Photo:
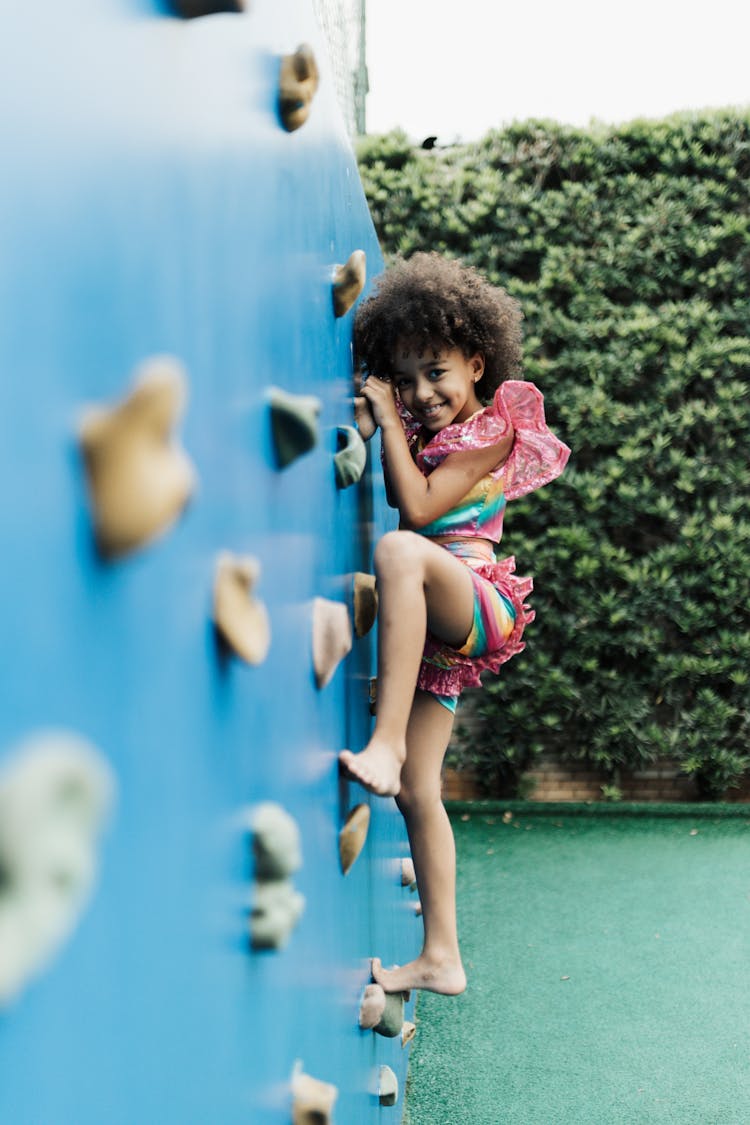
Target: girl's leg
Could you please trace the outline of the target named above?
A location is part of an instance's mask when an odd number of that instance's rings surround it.
[[[340,759],[346,770],[367,789],[381,795],[395,795],[399,792],[401,771],[406,755],[406,735],[427,629],[450,645],[460,647],[469,635],[473,618],[474,597],[473,584],[467,567],[443,548],[412,532],[396,531],[385,535],[376,548],[375,563],[380,603],[378,625],[378,689],[376,721],[372,737],[362,752],[341,751]]]
[[[406,822],[422,908],[424,939],[422,952],[416,960],[394,970],[384,970],[377,959],[373,959],[373,978],[389,992],[412,988],[420,988],[446,994],[458,994],[464,990],[466,981],[458,947],[455,894],[455,847],[451,826],[441,799],[441,766],[453,726],[453,715],[429,694],[417,691],[409,722],[407,736],[408,751],[397,802]]]

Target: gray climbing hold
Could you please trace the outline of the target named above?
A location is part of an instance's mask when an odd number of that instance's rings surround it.
[[[250,819],[254,860],[254,880],[250,926],[251,945],[253,949],[280,949],[285,946],[305,907],[305,899],[294,887],[290,877],[298,870],[302,862],[299,828],[293,818],[280,806],[272,801],[257,806]]]
[[[278,466],[283,469],[301,456],[313,449],[319,439],[319,415],[322,408],[321,400],[313,396],[295,395],[271,386],[268,393],[271,417],[272,433]]]
[[[338,451],[334,456],[335,477],[338,488],[342,489],[357,483],[361,478],[365,470],[367,458],[367,452],[365,444],[356,428],[346,425],[340,425],[337,430]]]
[[[401,1033],[404,1021],[404,992],[386,993],[386,1001],[383,1013],[378,1023],[374,1029],[380,1035],[389,1038],[394,1038]]]
[[[92,893],[98,864],[98,842],[112,799],[115,778],[99,752],[81,737],[65,732],[50,732],[36,736],[20,747],[0,772],[0,1008],[15,998],[30,979],[40,974],[73,931]]]
[[[366,278],[366,256],[363,250],[355,250],[350,256],[345,264],[336,266],[334,271],[333,290],[333,297],[334,313],[337,318],[343,317],[352,307],[364,289]]]
[[[253,891],[253,900],[250,921],[251,947],[255,950],[278,950],[285,947],[304,910],[305,904],[304,896],[295,890],[291,880],[283,879],[255,883]]]
[[[313,49],[307,44],[302,44],[294,53],[282,57],[279,75],[278,109],[282,124],[288,132],[294,131],[302,126],[308,118],[312,101],[319,84],[319,72]]]

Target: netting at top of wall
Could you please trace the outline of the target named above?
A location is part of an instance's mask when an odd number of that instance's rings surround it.
[[[337,94],[345,119],[348,132],[352,137],[365,132],[365,97],[367,90],[367,81],[365,55],[365,0],[314,0],[315,11],[327,40]]]

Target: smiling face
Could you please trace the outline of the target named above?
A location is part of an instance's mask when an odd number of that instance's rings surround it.
[[[467,359],[459,349],[436,349],[428,348],[421,353],[409,347],[396,349],[391,376],[401,402],[411,415],[429,431],[436,433],[453,423],[465,421],[483,407],[476,393],[476,387],[484,372],[484,359],[479,353]]]

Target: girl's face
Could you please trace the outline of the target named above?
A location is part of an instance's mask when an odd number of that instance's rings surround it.
[[[476,393],[476,387],[484,372],[484,358],[478,353],[468,360],[459,349],[426,349],[421,355],[412,349],[398,347],[395,353],[391,377],[401,402],[411,415],[429,431],[436,433],[453,423],[465,421],[483,407]]]

